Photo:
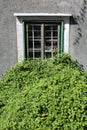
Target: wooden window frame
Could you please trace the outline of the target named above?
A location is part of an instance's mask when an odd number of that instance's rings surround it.
[[[27,29],[29,25],[40,25],[41,27],[41,58],[39,59],[44,59],[45,56],[43,56],[47,53],[51,53],[51,57],[53,57],[53,53],[55,53],[55,52],[51,50],[52,51],[45,50],[45,46],[44,48],[45,44],[45,39],[46,41],[45,37],[45,33],[44,35],[45,31],[46,30],[44,30],[46,25],[48,24],[49,26],[52,25],[53,25],[53,26],[51,26],[52,29],[54,25],[55,25],[59,26],[57,27],[59,28],[55,31],[58,31],[57,33],[58,33],[57,39],[55,40],[59,40],[57,42],[58,51],[57,49],[56,53],[62,53],[64,50],[64,21],[56,21],[58,22],[50,21],[35,21],[31,23],[30,21],[24,21],[25,35],[25,44],[26,48],[25,46],[26,49],[25,54],[25,58],[28,58],[26,59],[30,58],[29,55],[29,49],[28,45],[29,43],[28,38],[29,40],[28,34],[28,30]],[[32,31],[33,35],[32,34],[33,38],[33,51],[32,49],[33,53],[32,59],[36,59],[35,55],[34,52],[35,54],[34,43],[35,45],[34,40],[35,40],[34,38],[34,34],[33,30],[34,32],[34,28]],[[51,30],[51,37],[50,35],[51,41],[50,39],[51,43],[51,48],[53,48],[52,43],[53,45],[53,40],[54,38],[52,32],[54,30]]]

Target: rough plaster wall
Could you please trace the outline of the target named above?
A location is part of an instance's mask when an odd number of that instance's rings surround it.
[[[83,0],[82,4],[80,8],[79,13],[78,15],[73,12],[72,12],[75,22],[72,23],[71,21],[70,37],[70,53],[74,58],[75,59],[82,65],[83,65],[84,70],[86,70],[87,72],[87,0]]]
[[[51,13],[73,13],[71,14],[76,15],[80,14],[80,11],[83,5],[83,1],[85,0],[0,0],[0,75],[8,68],[13,65],[13,64],[17,62],[17,55],[16,38],[16,21],[14,16],[12,15],[15,13],[32,13],[36,12],[38,13],[42,12]],[[78,59],[81,63],[82,65],[83,63],[85,67],[87,63],[87,62],[85,59],[87,54],[85,53],[87,53],[86,49],[87,49],[86,41],[87,33],[85,25],[85,23],[83,27],[83,23],[79,24],[75,24],[71,25],[70,36],[70,53]],[[78,38],[78,27],[79,25],[81,30],[81,34],[83,33],[82,37],[80,38],[78,42],[80,42],[77,44],[73,44],[77,41],[74,41],[79,39],[75,39]]]

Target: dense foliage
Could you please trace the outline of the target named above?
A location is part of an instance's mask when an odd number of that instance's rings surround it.
[[[53,58],[54,59],[37,60],[31,61],[33,60],[26,61],[22,63],[17,64],[9,70],[0,82],[0,130],[87,130],[87,73],[83,72],[79,67],[77,62],[72,61],[69,55],[62,54],[64,55],[59,55]]]

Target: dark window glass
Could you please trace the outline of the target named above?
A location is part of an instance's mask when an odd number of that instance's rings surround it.
[[[33,48],[33,42],[30,38],[29,41],[29,48]]]
[[[29,52],[29,58],[33,58],[33,52]]]
[[[38,48],[41,49],[41,41],[35,41],[34,44],[34,48]]]
[[[47,58],[51,58],[52,56],[51,57],[51,52],[45,52],[45,57]]]
[[[35,58],[41,58],[41,52],[39,51],[35,51]]]

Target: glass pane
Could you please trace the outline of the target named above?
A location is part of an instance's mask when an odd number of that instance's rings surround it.
[[[45,30],[51,30],[51,25],[45,25]]]
[[[51,52],[45,52],[45,56],[46,58],[50,58],[51,56]]]
[[[34,55],[35,53],[35,58],[41,58],[41,52],[39,51],[35,51]]]
[[[28,31],[28,36],[31,37],[32,35],[32,31]]]
[[[57,39],[58,33],[57,31],[53,31],[53,37],[55,38],[56,37]]]
[[[45,25],[45,38],[47,38],[51,39],[51,26],[49,25]]]
[[[34,44],[34,48],[40,48],[41,50],[41,41],[35,41]]]
[[[28,28],[30,30],[32,30],[32,25],[29,25]]]
[[[38,31],[34,31],[34,38],[41,38],[41,31],[37,30]]]
[[[52,54],[58,52],[58,25],[56,24],[46,24],[45,27],[45,55],[46,57],[50,57],[54,55]]]
[[[53,49],[56,49],[57,47],[57,41],[53,41]]]
[[[28,43],[29,47],[29,48],[33,48],[33,41],[29,39],[29,45]]]
[[[51,37],[51,31],[45,31],[45,36],[47,37]]]
[[[58,29],[58,25],[53,25],[53,31],[56,31]]]
[[[28,25],[28,44],[29,54],[29,58],[37,58],[41,57],[41,51],[40,53],[41,49],[41,25],[39,24],[32,24]]]
[[[34,30],[41,30],[41,25],[34,25]]]
[[[29,52],[29,58],[33,58],[33,52]]]
[[[45,50],[50,50],[51,48],[51,41],[46,41],[45,44]]]

